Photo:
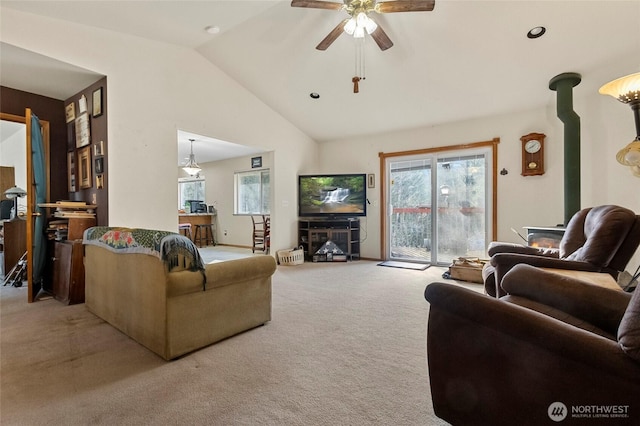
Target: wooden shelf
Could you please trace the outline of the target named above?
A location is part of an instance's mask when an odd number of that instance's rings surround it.
[[[329,240],[336,244],[344,253],[349,261],[360,257],[360,224],[359,219],[355,218],[335,219],[328,219],[310,218],[310,219],[299,219],[299,235],[298,237],[299,245],[303,247],[306,260],[314,260],[314,254]]]

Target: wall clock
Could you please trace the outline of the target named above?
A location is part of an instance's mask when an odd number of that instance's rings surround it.
[[[544,168],[544,140],[546,136],[544,134],[536,133],[531,133],[521,137],[520,139],[522,143],[522,176],[526,176],[541,175],[545,173]]]

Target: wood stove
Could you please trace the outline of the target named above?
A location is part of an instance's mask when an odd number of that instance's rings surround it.
[[[558,226],[526,226],[524,227],[527,232],[527,244],[532,247],[549,248],[558,248],[566,229],[563,225]]]

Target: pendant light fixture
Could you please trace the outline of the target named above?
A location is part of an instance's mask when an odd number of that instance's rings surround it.
[[[194,139],[189,139],[190,143],[191,143],[191,147],[189,159],[186,165],[184,167],[183,165],[183,170],[191,176],[193,176],[197,174],[201,171],[201,169],[198,165],[195,160],[195,157],[193,153],[193,145]]]

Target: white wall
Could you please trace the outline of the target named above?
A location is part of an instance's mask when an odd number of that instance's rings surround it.
[[[263,169],[269,169],[272,181],[274,173],[273,162],[273,153],[268,152],[250,156],[199,164],[203,171],[199,174],[205,178],[205,193],[206,203],[215,205],[217,212],[217,232],[216,239],[218,243],[222,244],[248,247],[252,246],[252,222],[250,216],[240,215],[234,215],[234,173],[253,170],[250,164],[251,157],[262,156]],[[295,234],[290,245],[288,241],[283,242],[285,248],[295,243]],[[272,190],[271,199],[271,204],[274,205],[274,195]]]
[[[295,193],[297,169],[309,159],[317,156],[317,144],[196,52],[175,46],[10,10],[4,8],[0,17],[2,41],[108,76],[108,91],[109,209],[110,225],[151,228],[176,231],[178,222],[176,208],[178,170],[176,166],[177,151],[176,134],[178,129],[249,146],[259,146],[265,150],[286,152],[286,160],[280,161],[275,154],[273,162],[278,171],[274,175],[274,199],[272,215],[273,248],[289,247],[296,239],[295,217],[291,217],[291,199]]]
[[[273,153],[272,229],[274,250],[292,246],[296,240],[296,208],[297,174],[319,171],[376,173],[377,189],[380,181],[378,153],[489,140],[500,136],[498,167],[510,170],[508,175],[498,177],[498,239],[517,242],[517,237],[508,230],[530,224],[553,224],[563,221],[563,164],[562,159],[563,127],[555,112],[555,93],[544,87],[539,88],[550,93],[547,107],[507,115],[373,136],[317,144],[194,51],[97,29],[3,9],[0,18],[2,41],[106,75],[109,82],[109,219],[112,225],[140,226],[171,230],[177,230],[176,200],[178,171],[175,165],[177,150],[175,136],[178,129],[245,145],[258,146]],[[580,85],[575,88],[575,108],[582,122],[582,206],[610,203],[619,204],[640,212],[639,180],[615,161],[615,153],[636,135],[630,109],[612,98],[581,91]],[[531,132],[546,133],[546,174],[538,177],[520,177],[520,136]],[[561,70],[581,73],[585,82],[602,84],[620,76],[638,71],[637,52],[629,52],[617,61],[610,61],[597,70]],[[375,190],[367,192],[371,202],[366,227],[368,237],[362,247],[363,257],[379,257],[380,216],[375,207],[380,198]],[[637,252],[629,268],[640,264],[640,256]],[[235,236],[241,228],[230,228]]]
[[[549,106],[543,108],[443,125],[322,143],[320,151],[323,172],[357,172],[376,173],[377,189],[367,191],[372,207],[368,210],[367,223],[368,239],[362,244],[362,256],[375,258],[380,256],[380,167],[379,152],[395,152],[484,141],[499,137],[501,141],[498,147],[498,171],[505,167],[509,173],[504,176],[498,175],[498,240],[519,243],[520,239],[509,228],[520,230],[526,225],[551,225],[562,223],[564,219],[563,189],[563,139],[564,125],[556,116],[556,94],[543,86],[550,94]],[[596,93],[582,93],[580,85],[574,87],[574,109],[581,118],[581,207],[605,204],[618,204],[640,213],[640,180],[632,175],[628,169],[617,163],[614,155],[634,138],[635,130],[632,112],[629,107],[608,96],[603,96]],[[521,177],[521,146],[520,137],[531,132],[538,132],[546,135],[544,176]],[[621,63],[583,75],[583,79],[598,78],[603,84],[615,78],[638,71],[632,63],[621,58]],[[633,271],[640,263],[640,249],[631,261],[627,269]]]
[[[17,187],[27,190],[26,165],[26,126],[22,125],[22,129],[3,140],[0,144],[0,166],[14,167],[15,171],[14,180]],[[26,197],[18,198],[18,212],[26,212]]]

